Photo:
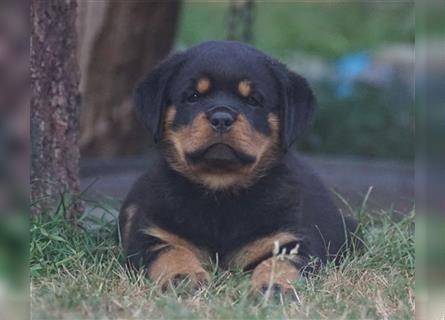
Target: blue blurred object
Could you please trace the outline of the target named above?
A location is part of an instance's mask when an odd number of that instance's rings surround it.
[[[354,90],[354,83],[358,76],[362,73],[368,68],[371,63],[371,59],[369,54],[365,52],[358,52],[349,54],[342,57],[336,61],[336,73],[337,79],[335,92],[337,97],[341,98],[345,98],[351,96]]]

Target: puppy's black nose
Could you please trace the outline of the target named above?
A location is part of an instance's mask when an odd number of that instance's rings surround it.
[[[210,125],[213,129],[219,132],[226,132],[230,130],[234,122],[237,114],[228,108],[224,107],[219,107],[213,109],[208,112],[207,113]]]

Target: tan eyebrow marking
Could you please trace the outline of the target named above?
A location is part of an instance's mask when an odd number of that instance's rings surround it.
[[[201,78],[197,81],[196,86],[196,91],[197,89],[198,93],[203,94],[207,92],[209,90],[210,86],[210,80],[207,78]]]
[[[241,96],[246,97],[247,97],[250,95],[251,91],[251,82],[248,80],[243,80],[239,82],[238,86],[238,90]]]

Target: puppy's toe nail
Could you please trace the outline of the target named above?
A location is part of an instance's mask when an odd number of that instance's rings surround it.
[[[274,300],[280,300],[281,296],[283,296],[286,292],[286,291],[282,286],[278,284],[273,284],[271,288],[271,296],[272,296]]]
[[[209,277],[208,273],[204,272],[199,272],[201,273],[196,273],[194,276],[194,287],[197,291],[198,290],[208,285],[210,281],[210,277]]]
[[[281,285],[277,284],[273,284],[271,287],[271,291],[272,291],[274,295],[275,293],[280,294],[282,292],[282,288]]]
[[[271,290],[276,291],[281,291],[281,287],[282,288],[279,284],[273,284],[271,288]]]
[[[174,287],[179,287],[183,285],[186,285],[185,289],[189,290],[190,289],[194,291],[198,290],[207,285],[210,281],[210,276],[205,272],[200,272],[196,273],[179,273],[172,276],[169,281],[170,285]]]
[[[181,284],[187,277],[187,275],[185,274],[175,274],[171,279],[170,281],[172,285],[176,287],[177,286]]]
[[[264,294],[266,293],[268,289],[268,285],[267,284],[263,284],[260,288],[259,291]]]

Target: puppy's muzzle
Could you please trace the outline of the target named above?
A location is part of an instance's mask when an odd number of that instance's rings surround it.
[[[230,131],[233,125],[236,120],[237,114],[234,110],[228,107],[224,106],[218,106],[212,108],[205,113],[209,122],[210,127],[215,131],[221,134]]]

